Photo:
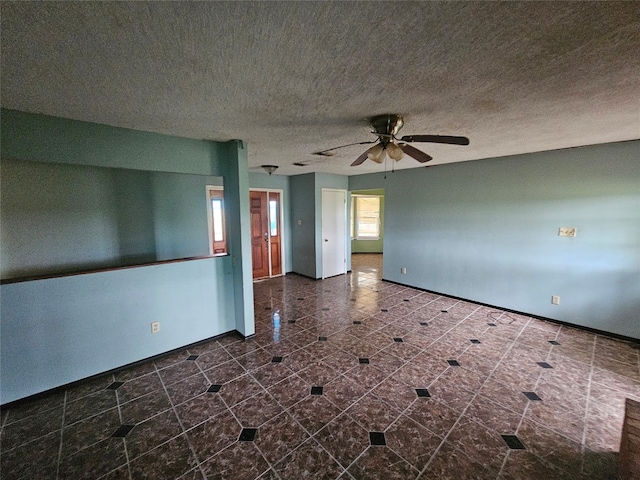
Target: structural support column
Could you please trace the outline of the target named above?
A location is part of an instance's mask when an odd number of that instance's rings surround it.
[[[255,325],[253,295],[249,200],[248,156],[246,147],[241,140],[232,140],[221,146],[223,157],[225,210],[229,242],[228,248],[232,259],[232,264],[234,288],[234,299],[236,316],[235,321],[237,331],[247,337],[255,334]]]

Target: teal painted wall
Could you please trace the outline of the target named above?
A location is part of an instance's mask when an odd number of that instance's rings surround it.
[[[206,186],[219,183],[217,177],[159,172],[153,172],[152,176],[153,194],[153,209],[157,259],[162,260],[209,255],[210,249],[209,244],[207,200]]]
[[[123,264],[127,265],[144,263],[157,260],[153,205],[153,191],[152,178],[150,172],[126,169],[109,169],[112,173],[116,198],[117,225],[119,249],[119,261]],[[70,184],[68,191],[74,192],[74,187]],[[60,168],[64,166],[57,163],[56,167]],[[73,167],[71,168],[89,168],[91,167]],[[60,216],[66,212],[58,212]]]
[[[640,339],[640,178],[640,141],[633,141],[437,166],[432,168],[397,171],[384,180],[380,174],[350,177],[351,190],[384,187],[386,194],[384,262],[384,279],[484,303]],[[577,227],[577,237],[558,237],[558,227]],[[560,305],[551,305],[551,295],[560,295]],[[401,267],[407,267],[407,275],[400,274]]]
[[[232,300],[235,306],[235,327],[238,332],[247,337],[255,334],[251,245],[248,160],[248,151],[246,145],[240,140],[231,140],[221,145],[220,151],[224,153],[228,160],[223,165],[224,183],[225,215],[228,243],[228,251],[231,258],[233,276],[234,294]]]
[[[233,300],[234,288],[230,279],[232,272],[230,257],[215,257],[201,260],[142,267],[5,285],[0,288],[1,314],[1,376],[0,403],[4,404],[22,398],[177,348],[236,328]],[[160,333],[151,334],[150,321],[160,321]]]
[[[2,126],[0,137],[2,145],[2,158],[8,158],[55,163],[60,163],[171,172],[223,176],[224,159],[218,150],[220,146],[214,142],[176,137],[42,115],[37,115],[13,110],[1,109],[0,116]]]
[[[349,177],[338,175],[319,173],[310,173],[290,177],[291,199],[292,247],[293,271],[312,278],[322,278],[322,189],[327,188],[347,190]]]
[[[282,224],[285,252],[284,264],[286,273],[293,271],[293,247],[292,232],[291,209],[291,202],[290,179],[292,177],[273,174],[271,175],[259,173],[253,173],[249,172],[249,184],[250,188],[263,189],[274,189],[283,191],[283,226]]]
[[[2,279],[7,278],[87,270],[209,254],[207,212],[206,185],[223,183],[221,177],[59,164],[3,159],[0,168],[1,195],[0,216],[2,224],[0,248]],[[73,239],[73,248],[69,248],[69,239]]]
[[[315,174],[312,173],[290,177],[291,199],[292,245],[292,271],[313,278],[317,278],[316,255],[316,211],[315,184]]]
[[[75,269],[95,268],[118,263],[120,253],[117,200],[112,173],[109,169],[63,165],[23,162],[3,158],[0,166],[1,184],[0,209],[2,229],[0,247],[2,278],[8,278]]]
[[[384,235],[384,189],[374,189],[372,190],[366,190],[352,191],[351,194],[354,195],[358,194],[365,195],[376,195],[380,196],[380,238],[376,240],[365,240],[351,239],[351,249],[352,253],[383,253]],[[357,213],[357,205],[354,211],[354,213]]]
[[[200,229],[200,220],[178,219],[174,206],[163,204],[164,212],[135,225],[148,212],[148,196],[137,189],[141,183],[163,196],[180,186],[188,188],[177,202],[189,207],[201,201],[206,213],[205,184],[215,181],[210,175],[223,176],[228,214],[229,256],[1,285],[0,290],[0,400],[3,404],[235,329],[248,336],[254,332],[248,203],[248,170],[246,149],[239,140],[221,144],[171,137],[63,119],[1,110],[2,164],[14,169],[11,178],[3,176],[3,220],[2,265],[8,257],[12,268],[22,263],[28,252],[15,253],[17,244],[5,245],[5,217],[18,229],[10,234],[28,240],[34,249],[49,233],[36,224],[54,210],[63,215],[55,241],[61,263],[65,265],[77,255],[84,255],[83,263],[95,262],[95,254],[88,246],[101,245],[100,259],[124,258],[130,254],[148,256],[153,235],[153,248],[158,250],[158,229],[164,229],[160,249],[181,251],[189,242],[201,246],[199,237],[183,236],[179,229]],[[48,205],[46,196],[30,201],[36,184],[49,188],[64,186],[67,191],[57,191]],[[96,225],[88,242],[75,219],[86,225]],[[94,166],[147,170],[114,173]],[[39,252],[34,265],[40,269],[48,252]],[[161,321],[160,333],[151,334],[150,322]],[[195,174],[173,176],[173,180],[160,172]],[[144,202],[146,207],[129,208],[132,202]],[[39,172],[51,174],[51,178],[38,178]],[[16,166],[20,159],[35,163]],[[207,224],[204,212],[201,225]],[[72,181],[63,181],[67,173]]]

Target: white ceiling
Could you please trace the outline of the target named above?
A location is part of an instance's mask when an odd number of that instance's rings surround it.
[[[290,175],[315,171],[352,175],[380,171],[383,167],[368,161],[358,167],[348,166],[368,147],[364,144],[341,149],[332,157],[313,156],[312,152],[350,143],[373,139],[365,118],[382,113],[402,113],[406,123],[400,134],[445,134],[469,136],[471,146],[413,144],[435,158],[430,165],[640,138],[640,2],[103,2],[2,2],[1,102],[2,107],[198,139],[225,140],[238,138],[247,141],[251,171],[260,171],[260,164],[279,164],[278,174]],[[414,168],[421,165],[407,157],[396,168]],[[294,162],[310,163],[305,167],[292,166]]]

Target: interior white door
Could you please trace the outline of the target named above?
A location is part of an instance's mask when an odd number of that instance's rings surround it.
[[[346,202],[347,194],[346,190],[322,189],[322,278],[325,278],[346,273],[347,237],[347,221]]]

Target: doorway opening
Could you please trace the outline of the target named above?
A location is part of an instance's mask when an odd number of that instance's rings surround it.
[[[283,262],[284,258],[284,236],[282,232],[283,218],[282,200],[283,194],[282,190],[274,190],[250,189],[251,248],[252,254],[253,279],[257,280],[282,275],[285,270]]]
[[[362,267],[369,263],[371,268],[375,270],[377,275],[382,275],[382,261],[384,241],[384,222],[385,200],[384,189],[374,189],[370,190],[359,190],[351,192],[350,224],[351,254],[352,271],[355,265]]]

